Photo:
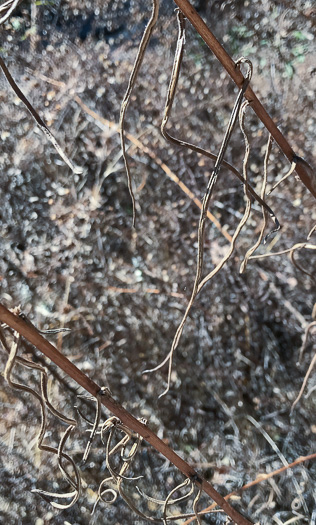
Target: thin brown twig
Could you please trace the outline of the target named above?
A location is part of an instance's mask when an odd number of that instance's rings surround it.
[[[258,474],[257,478],[252,481],[247,483],[237,490],[236,490],[225,496],[227,500],[239,495],[242,492],[264,481],[274,477],[279,474],[300,464],[304,462],[316,459],[316,452],[307,456],[303,456],[298,458],[291,463],[273,471],[267,474],[262,473]],[[213,510],[217,507],[216,502],[208,507],[199,512],[199,514],[206,514]],[[194,522],[196,518],[193,517],[182,524],[183,525],[188,525]]]

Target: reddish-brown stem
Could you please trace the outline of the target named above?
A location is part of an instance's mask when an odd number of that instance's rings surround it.
[[[110,394],[106,393],[101,399],[102,404],[116,416],[130,429],[140,435],[200,488],[211,497],[232,520],[238,525],[251,525],[251,522],[241,515],[214,489],[212,485],[205,480],[185,461],[181,458],[153,432],[150,428],[139,421],[120,405]],[[15,315],[0,303],[0,321],[19,333],[52,361],[70,377],[88,392],[95,397],[101,392],[101,387],[92,380],[62,354],[50,343],[43,337],[39,333],[36,328],[28,324],[21,318]]]
[[[245,90],[245,96],[258,117],[266,127],[284,154],[292,164],[293,160],[297,162],[295,170],[303,183],[316,199],[316,176],[307,162],[297,156],[282,133],[278,128],[257,97],[250,86]],[[236,68],[235,63],[207,26],[188,0],[174,0],[175,2],[194,27],[201,37],[218,59],[236,84],[240,89],[244,81],[244,77],[238,68]]]

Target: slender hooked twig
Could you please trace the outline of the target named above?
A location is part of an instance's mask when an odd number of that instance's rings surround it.
[[[246,268],[250,257],[256,250],[260,245],[262,241],[267,222],[266,211],[264,207],[262,207],[263,220],[259,236],[256,242],[246,253],[244,259],[241,264],[240,269],[240,273],[244,272]],[[270,134],[269,134],[264,161],[264,172],[262,185],[261,192],[261,198],[264,200],[267,181],[267,174],[268,162],[271,150],[272,144],[272,138]]]
[[[77,174],[82,174],[82,169],[75,166],[63,150],[53,135],[50,130],[32,105],[17,85],[10,73],[6,65],[1,56],[0,57],[0,66],[7,80],[14,91],[18,97],[23,103],[29,111],[36,122],[41,131],[45,134],[48,139],[52,144],[60,156],[73,172]]]

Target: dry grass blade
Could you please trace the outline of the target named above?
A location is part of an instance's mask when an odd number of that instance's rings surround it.
[[[237,97],[223,141],[212,173],[208,183],[206,191],[203,198],[198,230],[198,249],[196,274],[190,299],[184,315],[174,337],[170,351],[162,362],[153,369],[146,370],[142,373],[148,373],[155,372],[168,363],[168,372],[167,387],[159,397],[161,397],[169,391],[171,379],[173,356],[178,344],[189,313],[197,295],[202,288],[222,267],[228,259],[233,251],[236,239],[249,216],[250,210],[250,204],[247,179],[245,179],[245,192],[247,196],[247,204],[245,213],[232,239],[231,246],[228,253],[215,269],[203,279],[202,278],[204,247],[204,241],[207,212],[208,207],[218,175],[234,126],[240,112],[242,104],[244,92],[250,82],[252,74],[252,65],[249,60],[242,58],[236,62],[236,67],[239,67],[241,63],[245,63],[249,66],[244,84]],[[246,144],[246,151],[244,165],[244,172],[246,173],[247,164],[249,152],[249,143],[247,140]],[[243,135],[247,139],[246,134]]]
[[[152,13],[149,21],[145,29],[138,51],[130,77],[127,89],[121,105],[119,127],[121,142],[122,154],[124,161],[127,177],[129,192],[132,200],[133,210],[133,226],[135,226],[136,216],[136,205],[135,198],[132,186],[132,181],[129,164],[126,152],[125,139],[125,132],[124,128],[125,124],[125,116],[135,82],[144,57],[145,52],[158,18],[159,4],[159,0],[152,0]]]
[[[28,100],[20,89],[15,82],[8,69],[1,56],[0,57],[0,66],[7,80],[14,91],[18,97],[23,103],[27,108],[36,122],[41,131],[45,134],[48,139],[52,144],[60,156],[73,172],[77,174],[82,174],[82,169],[73,165],[71,161],[60,146],[55,138],[47,126],[32,105]]]
[[[179,139],[171,135],[166,129],[167,124],[168,124],[177,88],[182,62],[184,52],[185,36],[185,19],[181,11],[177,12],[179,30],[178,35],[177,46],[167,95],[161,127],[161,133],[165,139],[175,145],[189,149],[199,154],[203,155],[216,162],[218,158],[218,156],[200,147],[188,142]],[[273,211],[266,203],[262,197],[258,196],[254,189],[248,184],[249,191],[251,195],[267,212],[275,225],[275,229],[272,233],[280,229],[280,224]],[[231,171],[240,180],[245,184],[244,178],[236,168],[223,159],[222,158],[221,165]]]

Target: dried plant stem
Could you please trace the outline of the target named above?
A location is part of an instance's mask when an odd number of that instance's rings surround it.
[[[244,259],[241,264],[240,269],[240,273],[244,272],[246,268],[250,257],[256,250],[260,245],[262,241],[265,229],[267,224],[267,220],[266,211],[264,207],[262,207],[263,221],[261,229],[260,234],[256,242],[246,253]],[[272,138],[270,134],[269,135],[264,162],[264,173],[261,191],[261,197],[264,201],[267,181],[267,174],[268,162],[271,150],[272,144]]]
[[[70,434],[77,424],[76,421],[63,415],[52,406],[48,400],[47,391],[47,384],[43,382],[42,376],[42,395],[29,386],[13,381],[11,377],[14,366],[17,362],[25,366],[38,370],[47,377],[46,371],[39,365],[18,356],[17,354],[22,335],[14,329],[13,336],[13,342],[10,350],[0,329],[0,339],[3,346],[9,354],[4,373],[5,379],[12,388],[25,392],[33,396],[40,403],[41,413],[41,424],[39,433],[37,437],[37,445],[40,450],[50,453],[56,454],[58,459],[58,465],[64,477],[74,489],[71,493],[54,493],[43,491],[39,489],[32,490],[32,492],[37,493],[46,498],[67,499],[71,498],[70,503],[62,504],[50,501],[52,506],[59,509],[67,509],[74,505],[79,498],[81,489],[81,479],[77,468],[74,462],[70,456],[62,451]],[[60,441],[58,449],[50,446],[43,443],[47,426],[47,408],[58,418],[69,425],[66,431]],[[75,481],[70,477],[63,465],[64,458],[72,466],[75,476]],[[30,324],[32,329],[37,330],[34,326]]]
[[[170,116],[177,88],[184,51],[185,37],[185,20],[181,11],[178,11],[178,33],[177,46],[175,54],[172,72],[165,105],[164,113],[161,126],[161,133],[166,140],[175,145],[189,149],[197,153],[205,156],[216,162],[218,157],[214,154],[200,147],[188,142],[179,139],[171,135],[166,129]],[[273,211],[266,203],[263,198],[258,195],[252,187],[248,183],[248,189],[253,198],[266,210],[275,224],[276,229],[272,232],[280,230],[280,224]],[[229,170],[245,184],[244,178],[235,167],[230,164],[223,159],[221,165]]]
[[[101,396],[101,403],[117,417],[127,427],[141,436],[174,465],[187,477],[193,481],[198,487],[211,497],[232,520],[238,525],[251,525],[251,522],[241,515],[205,480],[185,461],[179,456],[147,426],[135,418],[118,403],[113,398],[109,393]],[[50,343],[44,338],[39,333],[33,326],[29,325],[22,319],[15,315],[0,303],[0,321],[6,324],[16,331],[50,359],[69,376],[92,395],[96,397],[100,394],[101,390],[100,386],[93,381],[62,354]]]
[[[54,147],[59,155],[70,168],[74,173],[81,174],[83,169],[74,166],[72,162],[65,153],[45,123],[17,85],[15,82],[1,56],[0,57],[0,66],[7,80],[14,91],[18,97],[23,103],[27,108],[36,122],[41,131],[43,132]]]
[[[152,13],[149,21],[145,29],[138,51],[131,74],[129,80],[128,86],[121,105],[119,127],[121,142],[122,154],[124,161],[127,177],[128,185],[133,207],[133,226],[135,226],[136,216],[136,205],[135,198],[132,186],[132,181],[129,164],[126,151],[124,131],[126,110],[129,103],[133,88],[135,84],[139,70],[141,66],[147,46],[158,18],[159,6],[159,0],[152,0]]]
[[[296,161],[295,159],[292,163],[290,168],[288,172],[276,183],[273,186],[269,191],[267,194],[268,195],[269,195],[285,180],[293,173],[296,167]]]
[[[298,458],[293,462],[287,465],[273,471],[267,474],[262,473],[258,474],[257,478],[252,481],[247,483],[237,490],[232,492],[224,497],[227,500],[235,496],[238,496],[241,492],[246,490],[264,481],[274,477],[279,474],[283,472],[293,468],[298,465],[304,462],[310,461],[316,459],[316,453],[307,456],[303,456]],[[215,503],[199,512],[199,515],[207,514],[213,510],[217,507],[216,503]],[[194,517],[181,524],[184,525],[188,525],[194,522],[196,518]]]
[[[303,393],[307,383],[309,377],[316,362],[316,352],[310,364],[305,376],[299,393],[297,397],[292,406],[291,411],[293,411],[296,405],[299,401],[302,396]]]
[[[295,250],[299,250],[303,248],[308,249],[314,250],[316,249],[316,245],[311,244],[305,242],[301,243],[298,243],[294,245],[290,248],[276,252],[271,252],[263,254],[258,255],[254,255],[248,258],[251,259],[261,259],[269,257],[282,255],[287,253],[291,253]]]
[[[301,362],[305,348],[306,348],[309,334],[314,327],[316,328],[316,320],[314,321],[313,321],[306,326],[302,344],[299,354],[299,363],[301,363]]]
[[[22,0],[12,0],[5,2],[0,8],[0,12],[5,10],[5,14],[0,18],[0,25],[1,25],[9,18],[13,11],[18,5]]]
[[[316,199],[316,176],[310,165],[303,159],[297,156],[282,133],[278,128],[257,97],[249,85],[245,92],[245,96],[258,117],[268,130],[284,154],[292,164],[295,160],[296,164],[295,169],[302,182]],[[240,89],[242,87],[244,79],[242,73],[235,68],[235,63],[230,56],[219,42],[188,0],[174,0],[183,13],[195,28],[201,37],[218,59]]]
[[[228,259],[233,251],[235,245],[235,241],[247,219],[250,211],[250,202],[248,198],[248,183],[246,178],[245,190],[247,197],[247,204],[245,213],[232,239],[231,246],[228,253],[214,270],[202,279],[204,248],[204,241],[206,221],[206,214],[213,191],[223,159],[225,153],[236,121],[238,117],[242,103],[245,90],[250,81],[252,73],[252,66],[249,60],[242,58],[236,63],[236,67],[244,62],[248,65],[247,75],[243,87],[238,94],[217,159],[203,198],[198,230],[198,248],[196,274],[190,299],[184,315],[174,337],[170,351],[162,362],[154,368],[146,370],[142,373],[151,373],[157,371],[168,362],[168,372],[167,387],[159,397],[163,396],[169,391],[171,379],[173,356],[178,344],[183,331],[184,326],[195,299],[202,288],[222,267]],[[244,133],[246,141],[246,149],[244,167],[246,173],[247,164],[249,152],[249,141]]]

